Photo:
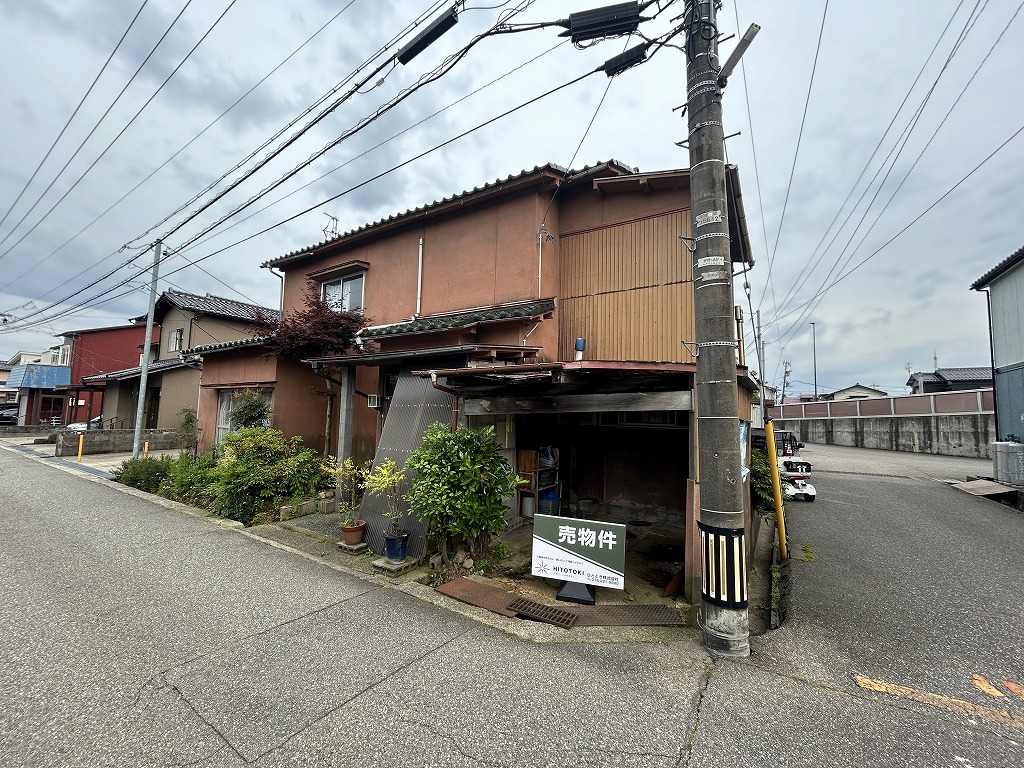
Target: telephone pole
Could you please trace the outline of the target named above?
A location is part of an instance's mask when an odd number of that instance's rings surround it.
[[[725,75],[718,59],[715,0],[688,0],[685,9],[687,72],[688,142],[689,150],[693,252],[694,306],[696,329],[696,385],[699,474],[699,527],[701,541],[702,575],[700,623],[706,648],[720,656],[749,656],[749,631],[746,574],[746,548],[739,437],[739,424],[732,272],[726,198],[726,173],[721,101]]]
[[[148,382],[149,356],[152,332],[154,325],[155,306],[159,267],[162,253],[162,242],[158,240],[154,247],[154,255],[150,285],[146,328],[140,365],[141,371],[133,440],[132,459],[138,458],[141,446],[141,437],[143,429],[143,422],[146,400],[146,391]]]

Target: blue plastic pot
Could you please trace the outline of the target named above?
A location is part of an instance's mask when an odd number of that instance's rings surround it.
[[[407,532],[400,536],[385,536],[385,556],[388,562],[395,564],[402,564],[407,558],[409,534]]]

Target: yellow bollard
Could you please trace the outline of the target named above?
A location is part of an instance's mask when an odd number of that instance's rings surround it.
[[[782,500],[781,484],[772,419],[766,419],[765,426],[768,460],[771,475],[776,514],[776,522],[779,536],[780,548],[780,556],[783,560],[788,559],[788,550],[785,525],[784,508]]]
[[[81,463],[83,451],[84,441],[84,433],[80,434],[79,441],[77,459],[78,463]]]
[[[143,453],[143,458],[147,458],[148,456],[148,442],[147,440],[144,444]]]

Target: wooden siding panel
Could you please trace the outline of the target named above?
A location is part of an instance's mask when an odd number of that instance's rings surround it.
[[[689,211],[682,211],[564,237],[561,242],[561,297],[559,305],[559,360],[572,360],[575,338],[587,338],[586,359],[601,360],[694,362],[680,340],[692,342],[695,337],[690,253],[678,238],[690,232]]]
[[[576,337],[587,339],[586,360],[605,360],[677,362],[695,362],[681,341],[693,342],[695,332],[692,311],[692,284],[683,283],[562,300],[559,310],[559,359],[571,361]]]

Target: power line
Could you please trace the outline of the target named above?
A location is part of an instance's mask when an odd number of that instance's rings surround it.
[[[889,173],[895,166],[895,158],[883,180],[839,256],[821,284],[826,283],[838,266],[841,272],[860,248],[868,236],[874,229],[881,217],[903,186],[944,125],[982,69],[1023,7],[1023,1],[1005,26],[952,104],[886,202],[880,209],[874,220],[862,236],[856,247],[850,253],[840,268],[840,261],[848,249],[860,227],[881,191]],[[965,28],[933,85],[919,108],[900,148],[900,153],[909,139],[909,133],[917,123],[939,80],[974,24],[970,23]],[[812,297],[811,301],[820,300],[823,294],[819,292]],[[798,326],[800,319],[794,322],[790,330]],[[801,316],[805,316],[813,309],[809,307]]]
[[[42,193],[37,198],[35,202],[14,226],[7,235],[0,239],[0,247],[14,233],[21,224],[42,200],[99,127],[104,120],[156,51],[184,13],[193,0],[187,0],[186,4],[170,24],[139,66],[87,135],[75,150],[65,164]],[[11,249],[7,250],[0,256],[1,260]]]
[[[802,277],[788,290],[781,303],[775,305],[773,310],[776,314],[783,311],[822,260],[836,238],[864,197],[877,175],[878,171],[867,187],[826,248],[819,253],[821,246],[846,207],[885,140],[924,73],[963,4],[961,0],[938,37],[912,83],[906,92],[888,125],[879,138],[871,154],[865,163],[842,203],[837,210],[805,264],[801,269]],[[888,156],[879,167],[884,167],[888,160]]]
[[[394,171],[485,126],[579,81],[597,72],[604,71],[606,65],[602,65],[569,82],[550,90],[460,134],[343,192],[293,216],[197,260],[202,261],[269,231],[357,189]],[[131,264],[138,256],[134,256],[124,264],[66,298],[72,298],[94,286],[120,269]],[[94,297],[59,311],[54,317],[65,316],[84,306],[94,306],[89,302],[94,302],[101,297]],[[669,40],[681,31],[678,27],[652,43],[657,45],[655,52]],[[98,303],[103,304],[127,294],[109,295],[109,291],[126,284],[128,280],[108,289],[107,295]],[[63,302],[53,302],[46,309],[33,313],[29,317],[39,315]],[[447,61],[457,61],[461,56],[457,53],[450,57]],[[479,40],[477,39],[463,50],[463,54]],[[196,238],[194,237],[178,248],[182,249]],[[539,28],[548,24],[538,24],[529,28]],[[173,274],[188,267],[182,267],[169,274]],[[42,319],[36,322],[46,321]]]
[[[183,243],[181,247],[185,247],[257,201],[295,175],[345,140],[358,133],[422,88],[444,76],[458,63],[481,41],[493,35],[526,31],[546,25],[536,25],[525,28],[510,28],[507,22],[500,21],[486,32],[476,36],[463,48],[445,59],[440,65],[366,117],[318,150],[245,202],[217,220]],[[160,237],[164,240],[179,230],[186,224],[236,188],[289,146],[306,130],[323,117],[319,118],[280,146],[264,159],[198,208]],[[388,65],[389,61],[382,64],[350,89],[340,101],[344,101]],[[518,13],[530,6],[535,0],[522,0],[512,13]]]
[[[142,239],[199,200],[233,173],[241,168],[318,107],[323,104],[352,80],[366,67],[397,44],[409,31],[417,26],[425,17],[447,0],[435,0],[433,6],[421,14],[396,35],[308,107],[293,118],[270,137],[184,203],[146,230],[128,241],[128,245]],[[289,141],[294,141],[335,110],[352,95],[350,90],[331,103],[310,121],[290,137]],[[248,172],[250,175],[260,168],[262,164]],[[269,162],[270,158],[266,158],[263,163]],[[275,153],[283,148],[279,146]]]
[[[1,259],[33,232],[67,197],[106,154],[156,97],[186,62],[234,5],[238,0],[230,0],[228,5],[198,41],[160,85],[157,89],[100,154],[93,161],[89,166],[70,187],[43,216],[39,221],[23,234],[21,238],[0,255]]]
[[[268,210],[294,195],[391,142],[471,97],[494,85],[509,76],[540,59],[568,42],[568,40],[562,40],[529,60],[509,70],[481,86],[385,139],[364,151],[350,158],[341,164],[283,195],[271,203],[259,209],[223,228],[218,232],[193,243],[182,250],[189,251],[223,235],[257,215]]]
[[[30,269],[0,287],[0,293],[19,280],[38,266],[59,252],[93,226],[163,169],[235,108],[257,88],[264,83],[346,11],[357,0],[351,0],[347,4],[250,88],[225,110],[156,168],[90,222],[52,251]],[[117,254],[116,251],[50,290],[56,290]]]
[[[501,113],[392,167],[341,192],[261,230],[194,260],[193,264],[206,260],[267,233],[323,206],[333,202],[375,181],[463,138],[470,134],[577,83],[603,69],[596,68]],[[0,334],[13,332],[72,314],[81,308],[99,306],[131,294],[133,290],[110,296],[110,292],[126,285],[126,280],[108,289],[102,296],[95,296],[72,307],[62,309],[50,316],[34,321],[26,326],[0,329]],[[52,303],[45,309],[22,318],[26,320],[57,307],[57,303]],[[106,278],[102,278],[73,294],[71,299]],[[140,254],[135,254],[122,268],[134,262]],[[167,276],[174,275],[188,266],[171,271]],[[129,279],[134,279],[148,270],[144,269]]]
[[[768,270],[771,272],[782,231],[800,149],[807,115],[809,110],[809,104],[818,62],[828,9],[828,0],[826,0],[823,10],[823,14],[808,87],[790,174],[776,238],[769,260]]]
[[[36,168],[15,199],[0,220],[0,228],[34,180],[42,167],[48,159],[78,113],[82,106],[105,71],[149,1],[143,0],[143,2],[99,71],[74,110]]]

